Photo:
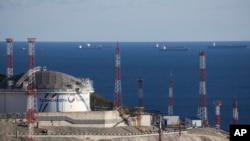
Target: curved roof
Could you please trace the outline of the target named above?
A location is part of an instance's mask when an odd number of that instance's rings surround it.
[[[81,79],[79,79],[64,73],[53,71],[49,71],[41,69],[35,71],[35,77],[36,81],[37,89],[57,89],[72,88],[76,86],[74,85],[78,85],[78,87],[83,85]],[[8,84],[7,86],[9,80],[13,80],[14,82],[12,88],[22,88],[24,84],[24,83],[28,81],[28,77],[31,73],[28,71],[27,73],[23,74],[16,75],[8,79],[6,79],[0,83],[0,88],[7,88]]]
[[[81,84],[81,80],[79,80],[76,78],[72,76],[68,75],[67,74],[54,71],[39,71],[35,73],[36,79],[36,84],[38,89],[56,89],[67,88],[71,88],[74,83],[74,85],[76,84],[80,85]]]

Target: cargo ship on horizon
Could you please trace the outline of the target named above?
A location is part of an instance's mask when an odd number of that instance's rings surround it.
[[[216,43],[215,42],[211,43],[209,46],[208,44],[208,48],[215,49],[223,49],[221,48],[228,49],[232,49],[237,48],[235,49],[240,48],[247,48],[250,46],[246,45],[231,45],[233,44],[226,45],[216,45]]]
[[[188,48],[184,46],[171,47],[167,46],[163,46],[159,49],[162,51],[188,51],[189,48]]]
[[[168,46],[162,45],[161,47],[158,43],[153,47],[156,48],[157,48],[161,51],[186,51],[190,49],[184,46]]]

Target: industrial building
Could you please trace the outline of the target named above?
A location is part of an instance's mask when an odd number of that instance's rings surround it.
[[[35,116],[36,120],[35,122],[38,127],[55,126],[87,127],[111,127],[133,125],[137,125],[136,120],[130,119],[124,116],[121,116],[117,110],[105,111],[91,111],[90,106],[90,96],[94,91],[93,84],[90,79],[79,79],[69,75],[59,72],[54,71],[50,71],[45,68],[40,67],[36,67],[33,72],[27,71],[26,73],[12,76],[13,77],[8,78],[0,83],[0,118],[7,118],[3,116],[9,115],[9,119],[17,120],[26,121],[27,99],[27,82],[30,74],[35,72],[37,90],[36,94],[37,98],[37,105],[35,109],[37,110]],[[150,115],[142,115],[141,126],[150,126]]]
[[[194,117],[189,117],[191,118],[185,118],[185,124],[187,128],[191,127],[192,128],[201,128],[202,126],[202,120]]]
[[[164,123],[168,123],[166,124],[164,125],[166,126],[175,126],[179,125],[180,121],[180,117],[178,116],[163,116]]]
[[[34,50],[35,38],[28,38],[29,48],[29,68],[27,72],[22,74],[14,75],[13,70],[13,46],[12,48],[13,39],[7,38],[6,40],[7,46],[6,50],[7,62],[6,68],[7,72],[6,74],[7,78],[0,83],[0,113],[25,113],[32,118],[34,117],[33,112],[37,113],[36,118],[40,125],[48,126],[53,125],[66,125],[71,126],[71,124],[77,125],[78,124],[89,124],[89,120],[92,125],[96,124],[104,124],[95,126],[100,127],[106,127],[113,126],[119,122],[128,122],[128,119],[121,116],[115,119],[105,118],[111,115],[115,115],[116,118],[119,114],[118,110],[122,107],[121,76],[120,77],[121,70],[120,49],[117,41],[115,64],[115,84],[114,107],[115,110],[111,112],[90,112],[90,95],[94,92],[93,83],[90,79],[87,78],[83,79],[77,78],[61,72],[47,70],[47,67],[35,67],[34,60]],[[199,115],[203,122],[207,123],[206,105],[203,103],[206,95],[205,90],[205,52],[200,52],[200,69],[201,73],[200,86],[200,100],[198,112],[203,115]],[[136,122],[130,119],[131,125],[141,126],[150,125],[151,117],[144,114],[143,97],[143,92],[142,85],[143,81],[140,77],[138,81],[138,105],[136,117]],[[179,121],[179,116],[173,116],[173,91],[172,72],[170,75],[168,110],[168,116],[164,117],[168,125],[178,125]],[[75,115],[86,118],[77,119]],[[106,123],[113,123],[107,126]],[[30,121],[32,124],[33,120]]]
[[[92,81],[89,79],[79,79],[69,75],[59,72],[54,71],[50,71],[41,67],[37,67],[31,71],[35,71],[33,72],[28,71],[24,74],[15,75],[5,80],[0,83],[0,113],[19,113],[26,112],[27,108],[27,85],[28,79],[30,74],[35,73],[35,78],[37,90],[37,104],[35,108],[36,112],[71,112],[90,111],[90,94],[94,92]]]
[[[28,65],[27,72],[25,73],[14,75],[13,58],[13,38],[6,38],[6,61],[7,59],[6,68],[6,74],[7,78],[0,83],[0,113],[22,113],[27,112],[27,116],[32,115],[31,118],[34,118],[33,112],[77,112],[90,111],[90,94],[94,92],[93,84],[91,80],[87,78],[84,79],[76,78],[67,74],[59,72],[46,70],[46,67],[35,67],[35,38],[27,38],[28,42]]]
[[[26,122],[31,126],[30,131],[35,124],[37,127],[56,126],[93,127],[112,127],[133,125],[138,127],[138,122],[140,122],[140,126],[151,126],[151,115],[141,115],[140,121],[126,115],[120,114],[119,109],[121,106],[121,99],[120,84],[117,85],[115,100],[115,110],[107,111],[91,111],[90,104],[90,96],[94,91],[92,79],[84,78],[79,78],[60,72],[48,70],[46,67],[35,67],[34,62],[34,50],[35,38],[28,38],[29,50],[29,61],[28,59],[29,68],[27,72],[20,74],[14,75],[13,70],[13,65],[12,61],[13,55],[13,39],[7,37],[6,41],[7,45],[7,57],[6,74],[7,78],[0,83],[0,119],[12,119],[16,121]],[[119,59],[116,59],[116,63],[119,68]],[[119,47],[117,46],[117,52],[119,55]]]

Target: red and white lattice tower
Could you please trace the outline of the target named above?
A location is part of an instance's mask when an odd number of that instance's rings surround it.
[[[143,79],[139,78],[138,81],[138,100],[137,115],[137,120],[138,124],[136,125],[141,126],[141,116],[144,109],[143,108]]]
[[[168,115],[173,115],[173,86],[172,73],[170,73],[169,88],[168,103]]]
[[[122,104],[122,100],[121,85],[121,68],[120,53],[120,49],[118,41],[117,44],[116,50],[115,61],[115,88],[114,103],[114,109],[118,109],[121,108]]]
[[[181,133],[182,129],[182,126],[180,120],[179,122],[179,138],[181,137],[182,131]]]
[[[233,124],[238,124],[238,107],[236,99],[233,104]]]
[[[216,101],[214,102],[215,106],[215,127],[219,129],[220,129],[220,106],[222,105],[221,101]]]
[[[198,119],[199,117],[202,121],[202,125],[205,127],[209,126],[208,125],[207,110],[206,93],[206,83],[205,76],[206,70],[205,72],[206,68],[205,53],[206,52],[202,51],[199,53],[200,61],[200,74],[199,91],[199,97],[198,114]]]
[[[27,93],[28,97],[27,102],[27,119],[29,132],[28,135],[28,141],[33,141],[33,135],[34,131],[33,127],[35,120],[36,104],[37,106],[36,95],[36,89],[35,76],[35,72],[33,71],[34,67],[34,59],[35,53],[34,48],[35,42],[35,38],[28,38],[28,42],[29,46],[28,53],[29,57],[28,58],[29,66],[29,70],[30,74],[28,80],[29,78],[28,82]]]
[[[6,38],[7,48],[6,47],[7,51],[6,54],[7,52],[7,67],[6,74],[7,78],[9,78],[13,76],[13,39],[11,38]]]
[[[143,79],[139,78],[138,81],[138,107],[143,107]]]
[[[158,141],[162,141],[162,122],[161,124],[162,118],[160,114],[159,119],[159,134]]]

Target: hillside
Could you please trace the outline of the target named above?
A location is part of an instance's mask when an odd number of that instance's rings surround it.
[[[74,127],[48,127],[48,135],[42,135],[40,134],[42,129],[35,128],[35,133],[40,136],[35,138],[36,141],[48,141],[46,140],[55,141],[76,141],[80,140],[93,141],[158,141],[158,136],[156,131],[155,134],[145,134],[140,132],[137,128],[127,126],[127,127],[100,128]],[[228,136],[229,135],[223,134],[212,128],[201,128],[197,129],[190,129],[185,133],[181,137],[181,141],[229,141]],[[16,126],[16,124],[4,121],[0,121],[0,140],[7,141],[22,141],[26,140],[24,136],[20,137],[19,135],[16,139],[15,135],[16,129],[20,133],[27,133],[28,131],[27,127],[20,126]],[[179,141],[178,131],[174,133],[165,133],[161,136],[163,141]],[[123,136],[118,137],[117,134],[121,134]]]
[[[91,93],[90,100],[90,105],[92,110],[103,110],[112,109],[113,105],[114,104],[110,101],[104,98],[97,94],[93,93],[92,95]]]

